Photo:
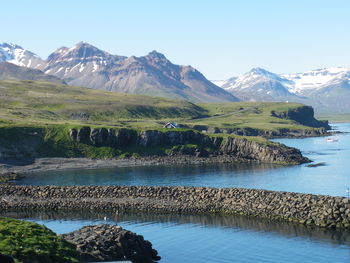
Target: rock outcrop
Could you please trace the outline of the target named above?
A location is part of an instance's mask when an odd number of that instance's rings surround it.
[[[324,128],[328,130],[332,128],[328,125],[328,121],[322,121],[315,119],[314,114],[314,109],[310,106],[301,106],[303,107],[299,107],[285,111],[281,112],[271,111],[271,115],[275,117],[285,119],[289,119],[294,121],[297,123],[308,126],[316,128]]]
[[[236,156],[239,159],[247,159],[258,160],[263,162],[280,163],[303,163],[308,162],[308,159],[302,156],[299,150],[279,143],[267,144],[260,144],[256,142],[245,139],[237,139],[230,137],[222,141],[224,142],[220,144],[220,149],[223,153]]]
[[[79,129],[71,129],[69,132],[71,139],[77,142],[97,146],[105,146],[123,149],[131,146],[146,147],[163,147],[181,146],[168,151],[168,155],[175,155],[179,154],[192,155],[199,157],[227,155],[235,157],[238,160],[247,160],[276,163],[304,163],[310,161],[302,156],[301,152],[297,149],[280,144],[267,141],[264,143],[237,137],[215,137],[206,135],[192,130],[180,131],[171,131],[146,130],[138,133],[134,130],[130,129],[112,129],[83,127]],[[188,147],[185,145],[197,145],[197,147]]]
[[[198,131],[203,131],[214,134],[221,134],[219,133],[227,134],[245,136],[261,136],[267,138],[290,137],[298,137],[296,138],[324,136],[328,134],[327,129],[323,127],[311,129],[298,129],[282,128],[274,130],[268,130],[245,127],[247,128],[220,128],[216,127],[210,128],[204,125],[196,125],[191,128]]]
[[[152,244],[141,236],[129,231],[125,230],[120,226],[104,224],[100,224],[98,225],[86,226],[78,230],[62,235],[63,238],[77,246],[77,250],[81,260],[84,262],[100,262],[105,261],[128,260],[132,261],[134,263],[152,263],[155,261],[160,259],[156,250],[152,248]]]

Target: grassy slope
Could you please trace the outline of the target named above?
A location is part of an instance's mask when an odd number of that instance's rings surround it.
[[[29,222],[7,218],[0,218],[0,251],[1,253],[13,256],[17,262],[42,262],[53,263],[74,262],[78,262],[74,245],[69,243],[44,226]]]
[[[161,98],[101,91],[52,83],[29,81],[0,81],[0,126],[42,126],[54,124],[77,125],[97,125],[134,128],[161,128],[164,123],[171,121],[191,125],[199,124],[222,128],[240,128],[247,127],[272,130],[283,128],[305,129],[308,127],[296,125],[291,121],[277,118],[271,116],[271,110],[280,111],[301,106],[299,104],[248,102],[195,104],[183,101],[177,101]],[[74,120],[73,115],[89,115],[89,120]]]
[[[341,123],[350,122],[350,114],[336,114],[332,115],[326,115],[316,116],[320,119],[329,120],[329,122],[337,123]]]
[[[72,120],[72,114],[79,114],[84,113],[90,116],[88,123],[93,124],[115,124],[132,121],[138,121],[156,123],[157,119],[178,118],[188,118],[197,117],[205,114],[205,110],[191,103],[183,101],[176,101],[160,98],[119,93],[107,92],[84,88],[80,88],[57,84],[43,82],[25,81],[0,81],[0,118],[3,123],[38,123],[82,123],[85,121],[76,121]]]
[[[238,102],[236,103],[216,103],[198,104],[202,107],[207,110],[209,115],[213,117],[205,118],[200,118],[186,123],[192,125],[203,125],[214,126],[220,128],[247,128],[245,127],[267,130],[275,130],[283,128],[298,129],[305,129],[305,126],[295,124],[290,120],[278,118],[271,116],[271,111],[282,112],[290,109],[299,107],[303,104],[293,103],[283,103],[275,102],[277,103],[265,102]]]

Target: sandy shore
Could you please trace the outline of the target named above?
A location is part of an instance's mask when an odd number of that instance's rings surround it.
[[[207,158],[203,158],[191,156],[167,156],[163,157],[152,157],[132,159],[133,158],[125,159],[99,159],[77,158],[39,158],[32,161],[12,162],[0,162],[0,174],[11,173],[28,173],[40,171],[64,170],[67,169],[92,169],[101,168],[124,167],[144,166],[163,165],[188,164],[220,163],[230,163],[240,161],[236,159],[228,156],[220,156]]]

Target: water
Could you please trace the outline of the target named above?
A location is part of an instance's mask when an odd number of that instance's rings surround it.
[[[339,139],[337,142],[327,142],[324,137],[297,139],[282,139],[274,140],[301,149],[304,155],[316,163],[325,162],[327,166],[322,166],[311,168],[304,164],[284,167],[270,164],[236,164],[159,166],[147,167],[115,168],[86,170],[74,170],[43,172],[28,174],[26,178],[18,182],[20,184],[51,185],[173,185],[252,188],[285,191],[343,196],[347,195],[346,191],[350,184],[350,173],[347,165],[350,154],[350,133],[345,133],[331,137]],[[350,124],[337,124],[341,131],[350,132],[350,128]]]
[[[202,215],[157,215],[137,213],[119,215],[118,224],[127,229],[142,235],[153,243],[162,258],[161,263],[191,262],[195,263],[218,262],[226,263],[231,262],[288,262],[292,263],[307,262],[350,262],[350,232],[306,227],[289,223],[273,222],[265,220],[236,216]],[[58,171],[32,174],[18,183],[24,184],[89,185],[175,185],[258,188],[346,196],[346,188],[350,186],[350,173],[346,167],[350,154],[350,134],[337,135],[338,142],[327,142],[325,138],[285,139],[276,140],[301,149],[304,155],[317,162],[325,162],[326,166],[309,168],[304,165],[281,167],[275,165],[241,164],[219,165],[142,167],[107,169]],[[0,211],[2,215],[20,218],[44,224],[58,233],[64,233],[78,229],[85,225],[101,223],[115,224],[111,219],[103,220],[104,217],[113,218],[112,213],[72,212],[21,212],[5,213]],[[350,131],[350,124],[342,124],[338,127],[343,131]]]
[[[291,262],[295,263],[304,262],[350,262],[350,232],[340,232],[322,229],[311,229],[301,226],[288,223],[278,223],[237,216],[199,215],[154,215],[138,213],[140,214],[124,214],[119,217],[118,224],[124,228],[143,235],[145,239],[150,240],[162,258],[161,263],[190,262],[194,263],[217,262]],[[85,225],[103,223],[115,224],[112,220],[103,221],[104,215],[112,219],[112,214],[104,213],[81,213],[77,212],[71,213],[43,212],[38,213],[18,212],[5,214],[12,217],[22,218],[44,224],[58,233],[64,233],[78,229]]]

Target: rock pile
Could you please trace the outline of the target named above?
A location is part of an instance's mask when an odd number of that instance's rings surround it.
[[[103,224],[98,224],[100,225],[86,226],[76,231],[67,234],[63,234],[62,237],[68,241],[75,244],[81,260],[85,262],[96,262],[122,260],[129,260],[135,263],[151,263],[160,259],[156,250],[152,248],[152,244],[141,236],[129,231],[125,230],[119,226]]]

